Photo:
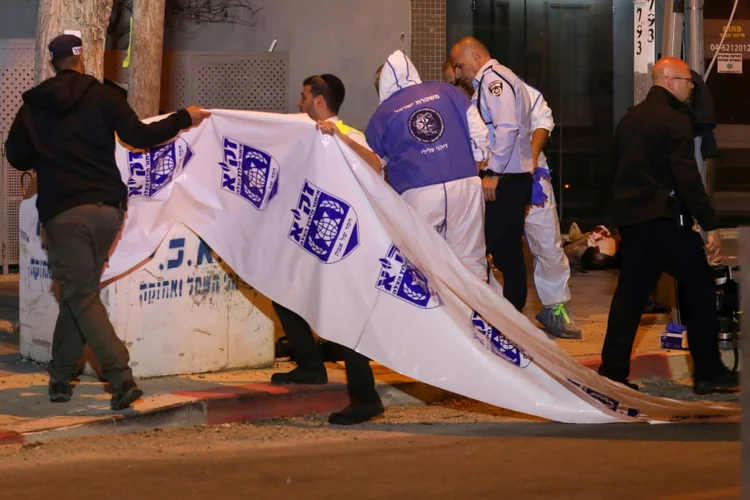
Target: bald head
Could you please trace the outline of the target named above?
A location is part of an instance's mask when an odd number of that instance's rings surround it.
[[[464,51],[476,51],[482,55],[488,58],[490,57],[489,51],[484,44],[474,37],[468,37],[463,38],[456,43],[454,47],[457,47]]]
[[[478,72],[491,58],[488,50],[484,44],[474,37],[465,37],[455,44],[451,52],[451,59],[454,65],[457,77],[463,77],[470,80],[474,78]]]
[[[687,63],[680,59],[672,57],[665,57],[658,60],[655,64],[652,70],[652,75],[654,80],[683,75],[690,75],[690,69]]]
[[[692,74],[687,63],[680,59],[671,57],[665,57],[658,60],[654,65],[652,72],[652,76],[654,85],[664,88],[669,91],[682,102],[688,102],[693,87]]]

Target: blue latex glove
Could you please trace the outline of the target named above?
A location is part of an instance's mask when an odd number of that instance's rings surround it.
[[[535,173],[532,188],[531,204],[534,205],[542,206],[548,201],[548,196],[544,192],[540,179],[545,178],[551,181],[550,175],[547,169],[543,168],[538,168]]]
[[[685,326],[671,322],[667,325],[666,330],[668,333],[681,334],[687,330]]]

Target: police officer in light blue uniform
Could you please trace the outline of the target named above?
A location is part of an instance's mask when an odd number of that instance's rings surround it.
[[[490,130],[491,153],[487,166],[480,172],[486,205],[485,235],[488,253],[492,255],[494,264],[503,274],[504,280],[503,294],[519,311],[525,306],[527,294],[526,269],[523,254],[523,243],[525,215],[531,200],[534,167],[531,149],[531,104],[529,95],[523,81],[510,70],[491,58],[485,46],[473,37],[467,37],[458,42],[452,49],[451,58],[455,66],[456,76],[472,79],[476,91],[473,101]]]
[[[549,334],[559,338],[572,339],[580,339],[582,335],[580,327],[576,324],[566,304],[571,298],[569,286],[570,270],[569,262],[562,248],[560,228],[547,160],[543,152],[547,140],[554,127],[554,121],[552,112],[542,94],[535,88],[525,83],[532,104],[531,113],[532,136],[531,147],[535,170],[532,192],[532,205],[526,216],[525,229],[526,239],[534,259],[534,280],[538,296],[543,307],[536,317]],[[453,62],[449,58],[443,65],[443,80],[462,89],[471,97],[475,92],[472,83],[465,78],[456,78]]]

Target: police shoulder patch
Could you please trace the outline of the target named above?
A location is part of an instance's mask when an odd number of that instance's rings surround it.
[[[496,97],[500,97],[502,95],[503,91],[503,83],[502,81],[498,79],[498,80],[491,82],[488,87],[490,93]]]

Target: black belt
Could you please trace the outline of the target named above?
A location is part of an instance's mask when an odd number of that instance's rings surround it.
[[[522,179],[534,177],[532,173],[525,172],[527,173],[508,173],[500,174],[501,177],[506,177],[511,178]]]
[[[104,201],[106,202],[102,202],[102,204],[115,208],[125,211],[127,211],[127,201],[111,202],[113,201]]]
[[[489,176],[486,170],[479,170],[479,178],[490,177],[498,177],[516,179],[523,179],[533,177],[533,173],[505,173],[499,174],[493,171]]]

